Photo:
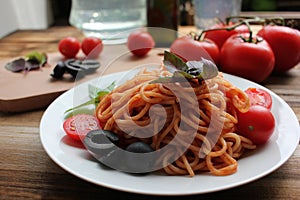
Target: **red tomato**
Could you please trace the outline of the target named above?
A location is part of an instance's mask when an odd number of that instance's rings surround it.
[[[272,98],[270,94],[265,90],[257,88],[248,88],[245,92],[248,96],[250,100],[250,104],[253,105],[260,105],[265,107],[269,109],[271,109],[272,105]]]
[[[274,61],[275,63],[274,55],[272,50],[266,41],[261,38],[257,36],[253,38],[252,42],[248,42],[243,40],[249,40],[249,34],[247,33],[238,35],[234,35],[227,39],[223,46],[221,50],[220,56],[221,60],[220,61],[221,70],[230,74],[236,75],[256,82],[261,82],[267,78],[271,73],[274,67]]]
[[[202,41],[194,40],[192,37],[188,36],[184,36],[178,38],[171,44],[170,51],[171,52],[177,55],[186,61],[197,61],[201,60],[201,57],[213,61],[217,64],[219,63],[219,50],[216,44],[212,41],[208,39],[206,39]]]
[[[257,105],[255,105],[250,107],[249,111],[245,113],[238,113],[238,120],[237,129],[239,134],[249,139],[254,143],[258,145],[266,143],[273,133],[275,129],[275,119],[273,115],[270,110],[263,106]]]
[[[87,37],[82,41],[81,48],[82,50],[85,55],[90,58],[97,58],[99,56],[103,49],[103,44],[101,39],[100,38],[92,37]]]
[[[80,49],[80,41],[73,37],[67,37],[59,41],[58,48],[62,55],[63,55],[67,58],[74,58],[76,56]]]
[[[75,140],[80,141],[85,137],[88,132],[92,130],[99,129],[100,127],[97,119],[95,116],[87,114],[77,114],[79,115],[75,115],[66,119],[63,124],[63,128],[66,134],[71,138]]]
[[[248,33],[249,31],[246,25],[241,25],[232,30],[228,31],[229,30],[212,30],[205,33],[205,38],[210,39],[216,43],[219,48],[220,49],[221,49],[224,43],[229,37],[238,33]],[[231,24],[227,25],[221,23],[215,25],[208,29],[224,29],[230,27],[235,24],[229,23]]]
[[[127,45],[128,49],[132,52],[131,53],[139,57],[145,56],[155,45],[155,42],[153,38],[149,33],[144,31],[139,30],[133,32],[128,36]]]
[[[297,65],[300,61],[300,31],[289,27],[280,26],[272,25],[268,25],[264,27],[258,32],[258,35],[262,37],[268,42],[272,49],[274,53],[275,57],[275,61],[274,72],[278,73],[286,71],[292,68]]]

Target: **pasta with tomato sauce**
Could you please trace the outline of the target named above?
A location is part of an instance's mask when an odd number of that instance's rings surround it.
[[[197,173],[204,172],[209,172],[215,175],[229,175],[235,173],[238,167],[237,159],[241,157],[246,150],[256,148],[252,141],[236,133],[237,116],[237,112],[246,112],[250,106],[249,100],[246,94],[228,81],[224,79],[223,75],[219,72],[217,76],[208,80],[202,81],[197,79],[187,82],[161,83],[150,83],[158,78],[171,76],[173,74],[163,68],[159,69],[151,70],[143,69],[135,77],[116,88],[102,99],[96,108],[95,112],[96,116],[104,130],[109,130],[117,134],[120,138],[120,146],[125,146],[137,141],[142,141],[148,144],[156,151],[162,149],[168,145],[173,146],[168,150],[164,151],[157,160],[161,165],[164,171],[170,175],[188,175],[193,176]],[[176,151],[180,149],[185,149],[179,155]],[[137,135],[145,133],[145,138]],[[180,133],[183,137],[177,137]]]

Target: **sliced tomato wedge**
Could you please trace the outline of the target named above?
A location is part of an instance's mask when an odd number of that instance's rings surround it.
[[[249,88],[246,90],[245,91],[248,96],[250,100],[250,104],[253,105],[260,105],[265,107],[269,109],[270,110],[272,106],[272,98],[270,94],[265,90],[258,88]]]
[[[66,134],[71,138],[75,140],[80,141],[85,137],[88,132],[92,130],[98,129],[100,128],[98,120],[95,116],[87,114],[77,114],[79,115],[75,115],[66,119],[63,124],[63,128]]]

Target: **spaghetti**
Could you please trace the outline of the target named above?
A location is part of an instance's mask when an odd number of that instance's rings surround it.
[[[250,106],[248,98],[244,92],[223,78],[222,73],[220,73],[214,78],[204,81],[194,80],[189,82],[173,83],[154,83],[150,84],[149,82],[163,76],[171,76],[171,73],[163,69],[151,70],[144,69],[133,78],[116,88],[110,93],[105,96],[98,105],[96,109],[96,115],[103,129],[112,131],[120,137],[120,146],[125,146],[137,141],[142,141],[148,144],[156,151],[161,149],[168,145],[174,140],[171,148],[160,155],[157,160],[161,165],[166,173],[172,175],[188,175],[193,176],[197,173],[203,171],[208,171],[215,175],[227,175],[235,173],[238,167],[237,159],[241,157],[246,150],[256,148],[252,141],[236,133],[237,115],[237,111],[242,112],[246,112]],[[182,147],[186,147],[182,153],[178,154]],[[183,137],[176,138],[180,133]],[[191,97],[195,95],[196,101]],[[182,95],[178,98],[178,93]],[[181,109],[184,104],[184,110]]]

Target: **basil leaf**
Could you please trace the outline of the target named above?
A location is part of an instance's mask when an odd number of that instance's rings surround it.
[[[188,67],[184,61],[176,55],[170,52],[166,51],[164,51],[164,58],[163,62],[166,67],[172,67],[180,70],[185,71],[189,68]]]
[[[210,79],[218,75],[218,70],[217,66],[211,61],[203,58],[202,59],[201,61],[189,61],[186,63],[188,67],[188,69],[186,72],[191,75],[200,80],[203,80]]]
[[[39,63],[40,65],[44,65],[47,61],[47,55],[44,53],[40,53],[36,51],[32,51],[34,52],[31,52],[25,55],[26,60],[31,61],[35,61]]]
[[[95,98],[103,96],[112,91],[115,87],[115,82],[112,82],[110,85],[103,89],[102,89],[90,84],[88,86],[89,97],[91,98]]]
[[[67,113],[68,113],[72,111],[74,112],[75,111],[82,108],[83,107],[85,107],[89,105],[93,105],[97,106],[100,101],[100,97],[102,97],[106,95],[111,92],[114,88],[115,86],[115,82],[112,82],[109,86],[103,89],[101,89],[97,87],[92,85],[88,85],[88,89],[90,100],[79,105],[69,109],[64,112]]]
[[[19,72],[24,70],[26,62],[25,59],[21,58],[17,59],[13,61],[6,64],[5,67],[8,70],[14,72]]]
[[[173,73],[173,77],[160,77],[150,82],[150,84],[153,83],[161,83],[182,82],[189,81],[193,79],[203,80],[210,79],[218,75],[218,69],[216,65],[211,61],[203,58],[202,57],[200,61],[189,61],[185,63],[183,60],[176,55],[170,52],[166,51],[164,53],[164,61],[163,61],[167,69]]]

